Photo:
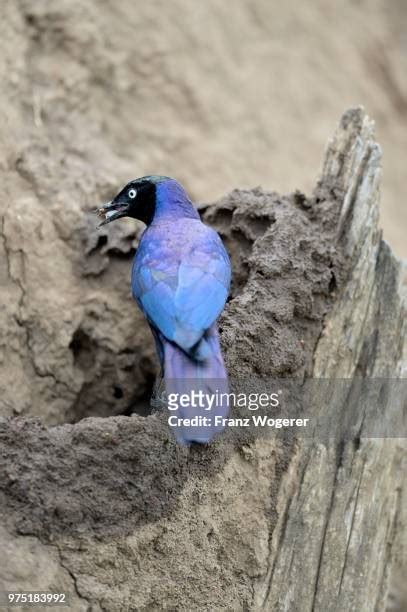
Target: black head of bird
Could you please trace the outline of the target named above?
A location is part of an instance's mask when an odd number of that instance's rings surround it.
[[[142,221],[147,224],[150,223],[154,215],[156,204],[156,197],[157,185],[166,181],[173,180],[168,177],[162,176],[147,176],[130,181],[112,200],[96,210],[96,214],[104,220],[98,226],[100,227],[117,219],[124,217],[132,217]]]

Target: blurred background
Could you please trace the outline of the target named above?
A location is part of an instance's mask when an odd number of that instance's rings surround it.
[[[135,176],[152,173],[172,175],[182,181],[197,201],[212,201],[235,187],[262,187],[283,192],[299,189],[309,192],[315,183],[326,143],[344,109],[362,104],[376,122],[378,138],[384,150],[381,222],[387,240],[399,256],[407,256],[405,195],[407,151],[407,2],[403,0],[346,0],[342,2],[246,0],[191,2],[187,0],[58,0],[2,0],[0,69],[2,76],[0,99],[1,138],[0,163],[3,185],[17,168],[22,190],[27,189],[27,179],[39,198],[68,202],[69,198],[85,207]]]

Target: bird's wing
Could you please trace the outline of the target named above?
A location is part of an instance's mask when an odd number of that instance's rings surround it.
[[[229,289],[231,272],[229,258],[218,235],[202,225],[205,230],[203,234],[188,240],[180,251],[175,251],[164,241],[151,239],[146,245],[142,244],[137,254],[132,276],[132,287],[134,296],[149,320],[167,339],[172,341],[188,352],[196,345],[224,308]]]

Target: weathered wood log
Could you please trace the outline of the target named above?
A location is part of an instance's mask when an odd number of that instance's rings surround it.
[[[138,415],[85,420],[48,429],[39,419],[6,417],[0,420],[0,498],[1,526],[0,592],[12,589],[66,591],[72,610],[187,610],[366,611],[387,609],[390,588],[405,563],[406,500],[403,485],[405,441],[394,437],[372,439],[369,419],[360,419],[357,435],[349,438],[339,436],[283,438],[229,432],[208,448],[182,448],[175,444],[162,413],[144,418]],[[236,191],[213,206],[202,207],[202,214],[223,234],[234,264],[233,298],[221,320],[222,341],[231,378],[239,380],[258,378],[332,379],[347,379],[351,394],[359,376],[386,379],[405,376],[402,270],[377,228],[381,152],[374,138],[373,124],[360,108],[346,112],[327,151],[322,176],[310,199],[299,193],[284,197],[258,189],[248,192]],[[356,405],[339,393],[322,409],[333,422],[343,423]],[[398,610],[404,610],[400,590]]]
[[[285,477],[286,494],[280,497],[279,522],[271,537],[268,575],[260,578],[257,603],[258,608],[284,610],[385,610],[391,573],[395,571],[394,580],[406,561],[406,497],[402,486],[406,455],[405,439],[365,439],[362,424],[359,440],[341,444],[302,441],[297,450],[297,470],[289,470]],[[349,274],[324,324],[324,328],[314,353],[314,377],[349,378],[363,376],[384,378],[405,376],[405,322],[402,295],[402,270],[377,229],[381,151],[374,139],[374,125],[361,110],[351,110],[343,116],[339,127],[328,148],[320,184],[335,184],[343,192],[337,237],[349,262]],[[325,409],[337,411],[338,419],[348,406],[332,404]],[[407,605],[405,598],[399,609]]]

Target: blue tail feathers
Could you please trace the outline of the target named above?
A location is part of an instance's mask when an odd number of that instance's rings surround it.
[[[169,423],[179,443],[189,444],[193,442],[204,443],[209,443],[215,435],[224,429],[224,420],[227,416],[229,411],[229,392],[227,376],[221,352],[217,327],[215,323],[205,333],[199,343],[191,349],[191,354],[187,354],[175,344],[161,337],[166,395],[166,401],[169,412]]]

